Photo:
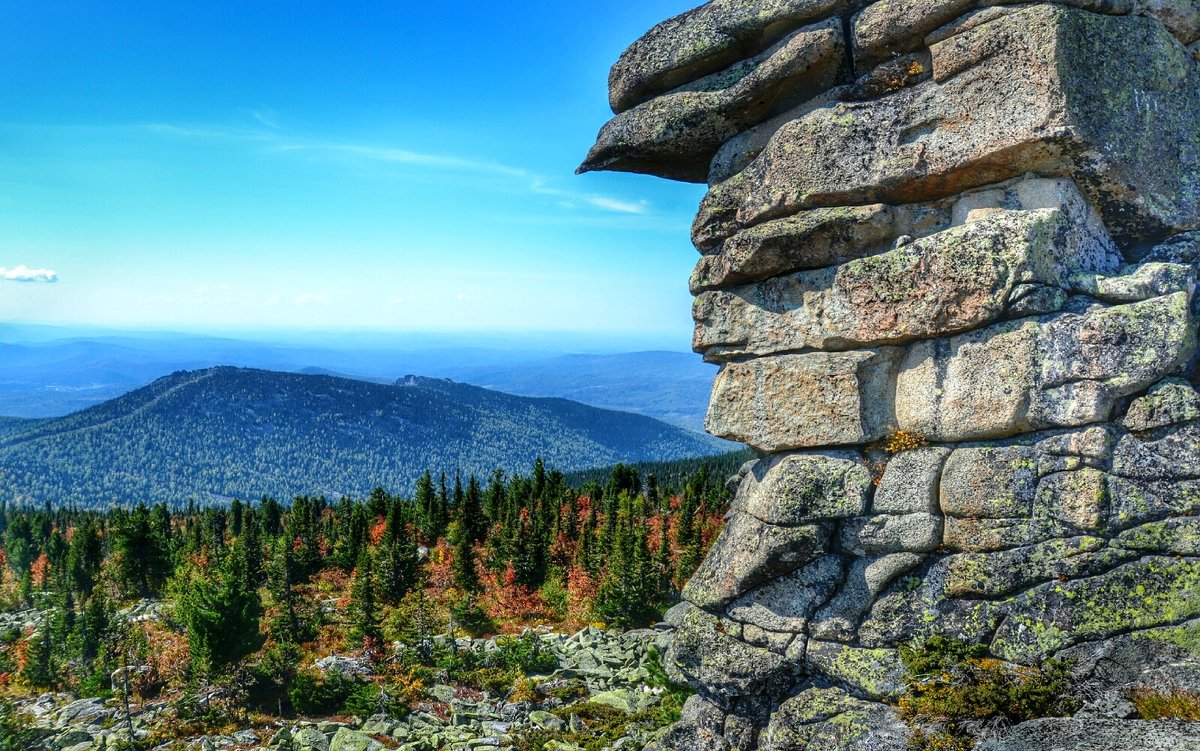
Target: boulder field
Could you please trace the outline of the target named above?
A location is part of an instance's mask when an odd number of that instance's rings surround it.
[[[1200,266],[1200,6],[1193,0],[1066,0],[1060,3],[976,0],[715,0],[654,27],[623,54],[610,75],[611,119],[580,169],[636,172],[709,185],[691,231],[700,258],[692,277],[696,351],[719,366],[706,424],[712,434],[747,444],[760,454],[740,472],[727,526],[667,619],[675,626],[668,667],[698,692],[659,749],[809,751],[905,749],[912,732],[894,708],[904,688],[901,652],[939,636],[985,647],[989,658],[1017,668],[1063,659],[1087,694],[1075,718],[1041,718],[992,735],[980,749],[1200,749],[1200,722],[1131,720],[1130,691],[1149,685],[1166,692],[1200,690],[1200,417],[1197,270]]]

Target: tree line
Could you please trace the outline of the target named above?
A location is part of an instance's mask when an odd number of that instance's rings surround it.
[[[68,688],[88,696],[114,691],[115,677],[143,692],[200,685],[235,671],[251,672],[257,692],[281,705],[289,690],[316,679],[304,668],[314,658],[337,651],[373,659],[402,645],[428,644],[433,635],[514,632],[536,623],[575,628],[592,623],[623,627],[649,624],[671,605],[719,530],[728,501],[723,479],[703,461],[672,487],[661,486],[655,476],[618,464],[605,479],[574,487],[539,459],[527,475],[494,472],[485,478],[423,474],[407,497],[377,488],[363,499],[300,496],[285,504],[274,499],[172,509],[162,504],[100,511],[0,505],[0,612],[36,609],[38,626],[21,632],[0,633],[0,684],[44,688]],[[138,618],[148,602],[166,603],[166,615]]]

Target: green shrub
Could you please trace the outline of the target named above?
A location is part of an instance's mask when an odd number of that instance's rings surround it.
[[[366,717],[381,713],[399,718],[407,715],[408,709],[399,698],[390,694],[374,683],[362,683],[354,686],[343,703],[341,709],[342,713],[362,717]]]
[[[497,650],[485,659],[487,665],[502,666],[511,671],[518,671],[525,674],[535,674],[550,673],[558,667],[558,661],[553,651],[545,647],[536,633],[528,632],[519,637],[500,637],[497,641]]]
[[[308,672],[300,672],[293,677],[287,690],[287,694],[292,707],[295,712],[302,715],[326,715],[335,713],[343,709],[354,693],[364,685],[354,679],[345,677],[336,672],[320,675]]]
[[[8,702],[0,697],[0,751],[22,751],[37,747],[37,734],[25,724]]]
[[[646,682],[649,687],[663,689],[661,696],[661,703],[655,708],[659,715],[659,722],[663,725],[673,724],[681,718],[682,709],[685,702],[694,692],[688,687],[673,683],[667,674],[662,662],[662,656],[656,648],[651,647],[648,652],[648,658],[646,664],[650,677]]]
[[[461,673],[455,676],[458,682],[470,687],[495,694],[506,694],[513,687],[519,676],[516,672],[500,667],[483,667],[474,670]]]
[[[1064,661],[1050,660],[1036,667],[1014,665],[989,657],[985,647],[934,636],[919,647],[902,647],[900,653],[905,669],[906,694],[899,701],[899,712],[913,730],[910,751],[965,751],[974,747],[974,739],[968,728],[973,724],[1001,720],[1014,724],[1042,717],[1069,716],[1082,704],[1067,695],[1070,685],[1070,665]]]

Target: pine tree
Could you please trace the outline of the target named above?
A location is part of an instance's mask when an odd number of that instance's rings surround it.
[[[392,500],[391,496],[381,487],[376,486],[371,492],[368,498],[366,511],[369,518],[374,519],[384,516]]]
[[[630,498],[629,492],[622,490],[616,502],[617,522],[615,526],[607,563],[597,599],[597,611],[613,625],[627,626],[646,621],[653,612],[654,584],[656,580],[648,547],[644,508],[640,498]]]
[[[397,604],[417,583],[418,563],[418,552],[416,543],[409,531],[409,527],[404,517],[404,508],[400,502],[395,502],[392,506],[381,547],[381,593],[383,600],[391,604]]]
[[[244,554],[246,577],[250,589],[255,589],[264,582],[263,559],[263,549],[258,516],[250,510],[243,514],[241,542]]]
[[[70,542],[67,557],[67,568],[71,588],[85,598],[90,596],[95,585],[103,558],[103,543],[98,534],[93,520],[89,515],[75,530]]]
[[[377,603],[376,584],[372,557],[369,550],[364,547],[355,570],[351,586],[351,600],[350,607],[352,623],[351,635],[358,640],[378,639],[380,635]]]
[[[468,592],[476,592],[479,588],[479,582],[476,570],[476,557],[472,538],[467,528],[460,520],[452,523],[449,533],[453,550],[452,570],[456,586]]]
[[[48,617],[32,639],[29,650],[27,662],[21,674],[24,679],[31,685],[38,688],[55,688],[60,680],[55,665],[54,652],[57,646],[53,638],[51,625]]]
[[[112,614],[107,600],[102,591],[97,590],[87,601],[70,637],[72,652],[77,658],[81,666],[81,678],[93,674],[95,661],[102,655],[103,645],[108,637],[112,621]]]
[[[116,562],[116,580],[123,593],[132,597],[152,597],[160,591],[170,573],[170,561],[165,541],[162,537],[161,526],[152,523],[151,514],[145,505],[139,505],[134,511],[120,520],[113,530],[112,548]]]
[[[287,540],[281,540],[276,546],[270,562],[268,574],[268,590],[281,612],[270,624],[270,631],[276,641],[287,644],[295,644],[303,641],[302,627],[297,608],[292,576],[295,566],[292,556],[291,545]]]
[[[439,536],[438,525],[438,517],[437,498],[430,471],[426,470],[416,483],[414,493],[413,502],[420,512],[421,516],[421,526],[427,539],[435,539]]]
[[[197,668],[204,672],[221,669],[236,662],[259,648],[263,640],[259,633],[259,624],[263,610],[258,594],[247,586],[244,552],[235,549],[226,554],[220,562],[203,567],[192,567],[185,575],[176,591],[177,602],[176,613],[186,630],[190,653]]]
[[[479,542],[487,535],[488,521],[485,515],[481,490],[480,486],[473,474],[469,479],[466,492],[462,503],[459,509],[459,520],[471,543]]]
[[[450,519],[450,508],[451,510],[450,498],[447,491],[446,476],[443,471],[439,477],[439,482],[437,498],[437,527],[438,533],[437,537],[443,536]],[[436,538],[431,538],[430,543],[436,542]]]
[[[235,538],[241,536],[244,522],[244,507],[240,499],[235,498],[231,503],[229,510],[230,526],[230,532]]]
[[[318,523],[319,513],[317,501],[306,496],[300,496],[294,499],[287,521],[284,534],[289,543],[293,545],[293,580],[298,583],[304,582],[320,568],[322,562],[320,550],[320,537]]]

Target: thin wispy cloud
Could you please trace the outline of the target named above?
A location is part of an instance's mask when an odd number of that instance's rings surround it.
[[[600,194],[584,193],[553,187],[546,178],[524,169],[482,159],[446,154],[429,153],[398,147],[304,138],[285,133],[271,111],[251,111],[251,118],[271,130],[217,126],[203,126],[156,123],[146,126],[159,135],[184,138],[240,140],[265,145],[275,153],[320,154],[348,157],[368,162],[509,177],[522,182],[530,193],[558,198],[558,206],[569,211],[586,207],[606,212],[630,215],[644,215],[650,212],[651,204],[646,200],[634,201]]]
[[[586,202],[595,207],[620,213],[637,214],[639,215],[647,213],[650,204],[644,200],[637,202],[633,202],[597,195],[583,197]]]
[[[30,268],[22,264],[12,268],[0,267],[0,280],[30,283],[56,283],[60,278],[56,271],[44,268]]]
[[[584,194],[552,187],[546,184],[545,180],[541,178],[534,178],[531,183],[530,190],[537,194],[555,197],[560,199],[558,205],[568,210],[577,208],[581,204],[606,211],[624,214],[642,215],[648,213],[650,206],[648,201],[641,201],[635,202],[597,194]]]
[[[373,161],[388,163],[442,168],[503,175],[522,178],[528,177],[529,173],[523,169],[510,167],[496,163],[459,157],[424,153],[398,148],[339,143],[313,142],[299,142],[278,146],[279,151],[324,151],[350,155]]]

